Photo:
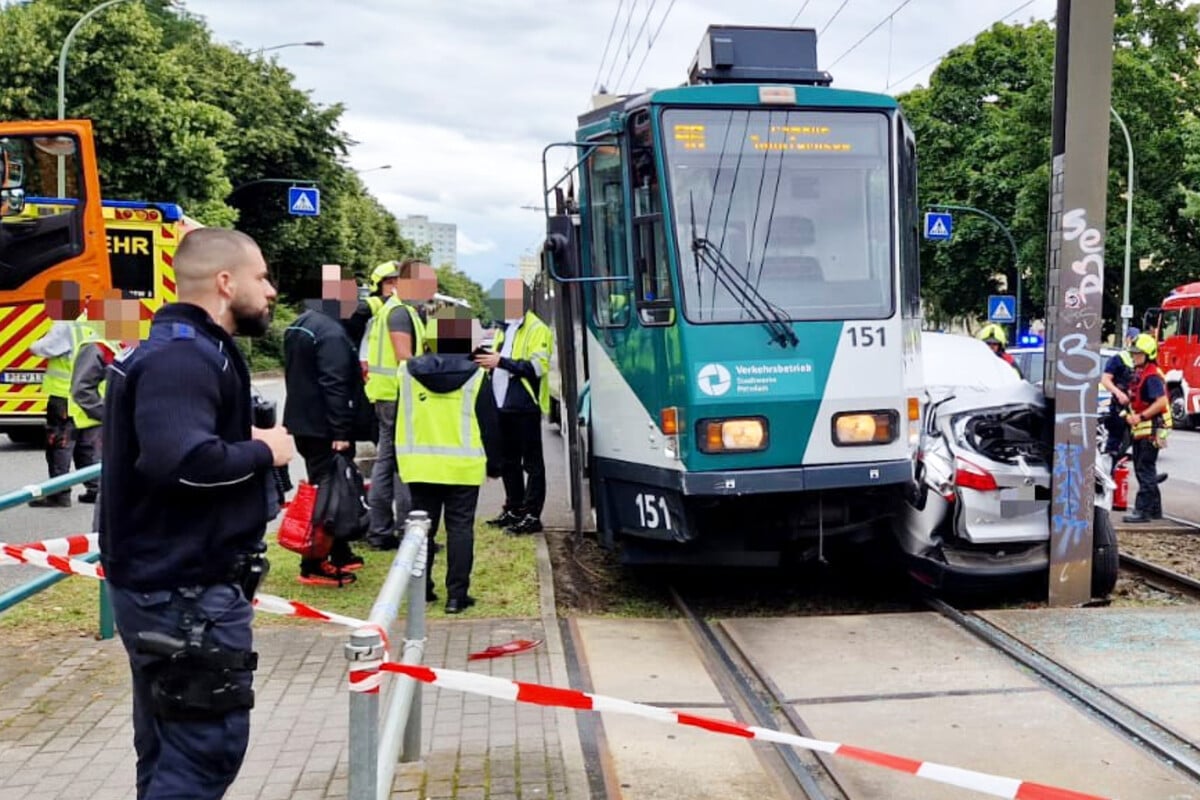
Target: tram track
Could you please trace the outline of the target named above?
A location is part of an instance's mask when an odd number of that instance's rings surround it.
[[[1154,563],[1125,553],[1119,553],[1121,568],[1145,583],[1167,593],[1183,595],[1200,602],[1200,580],[1191,577]]]
[[[813,732],[791,705],[778,687],[719,625],[714,626],[700,616],[687,602],[674,586],[669,591],[672,603],[680,614],[701,653],[708,672],[732,709],[759,726],[779,730],[790,730],[798,735],[813,738]],[[813,751],[805,751],[775,743],[774,750],[776,773],[782,782],[798,790],[806,800],[854,800],[841,779],[829,755]]]
[[[1170,724],[1113,693],[975,613],[962,611],[939,599],[927,597],[926,602],[930,608],[1035,674],[1039,680],[1073,703],[1082,707],[1159,761],[1173,768],[1193,781],[1200,782],[1200,745]]]

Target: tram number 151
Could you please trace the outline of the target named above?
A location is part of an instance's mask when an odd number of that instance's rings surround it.
[[[664,528],[668,530],[672,529],[669,510],[666,498],[662,496],[648,493],[640,493],[635,496],[634,501],[638,511],[640,522],[642,528],[653,529]]]

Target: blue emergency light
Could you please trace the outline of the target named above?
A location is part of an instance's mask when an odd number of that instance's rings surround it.
[[[1034,347],[1043,346],[1044,341],[1040,335],[1029,333],[1021,335],[1018,339],[1019,345],[1023,347]]]

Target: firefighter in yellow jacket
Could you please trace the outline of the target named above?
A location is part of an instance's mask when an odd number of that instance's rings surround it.
[[[401,263],[385,262],[374,269],[369,277],[374,295],[366,301],[374,312],[364,335],[360,358],[366,362],[366,395],[374,407],[379,426],[379,437],[369,493],[370,526],[366,539],[367,545],[379,549],[393,549],[398,546],[396,527],[404,520],[411,505],[409,493],[402,480],[398,481],[393,448],[397,390],[396,372],[399,365],[425,350],[425,332],[423,323],[411,302],[423,302],[437,291],[436,275],[431,267],[417,260],[408,260]]]
[[[541,434],[541,417],[549,412],[549,391],[548,374],[553,338],[549,327],[530,310],[529,287],[517,277],[499,280],[489,293],[488,309],[494,319],[503,322],[489,352],[477,354],[475,362],[490,371],[491,388],[499,411],[505,500],[501,514],[487,522],[515,535],[536,533],[544,529],[540,519],[546,496],[546,479]]]
[[[30,346],[30,352],[49,359],[42,386],[47,398],[46,426],[47,434],[45,451],[49,478],[70,473],[73,455],[76,468],[80,469],[94,462],[85,445],[77,451],[75,447],[75,435],[68,406],[75,355],[85,342],[95,338],[92,326],[86,321],[78,284],[73,281],[51,281],[46,288],[45,313],[54,321],[48,333]],[[35,499],[28,504],[32,507],[70,507],[71,491],[65,491]]]
[[[474,525],[479,489],[487,477],[499,475],[498,436],[494,399],[487,389],[484,372],[471,358],[478,336],[472,337],[472,320],[455,317],[456,309],[448,309],[429,323],[439,342],[439,353],[416,356],[399,365],[397,372],[398,391],[395,431],[395,450],[398,473],[411,492],[413,509],[427,512],[431,521],[427,554],[427,600],[437,600],[432,578],[434,541],[440,517],[445,517],[447,563],[445,612],[458,614],[476,603],[469,593],[473,557]]]

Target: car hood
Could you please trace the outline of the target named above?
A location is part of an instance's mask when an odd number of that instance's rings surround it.
[[[930,387],[930,395],[934,401],[947,397],[952,397],[939,406],[937,410],[938,417],[946,417],[976,410],[998,408],[1021,405],[1036,408],[1045,408],[1045,400],[1040,389],[1026,382],[1021,382],[1005,386],[992,386],[984,390],[973,387]]]

